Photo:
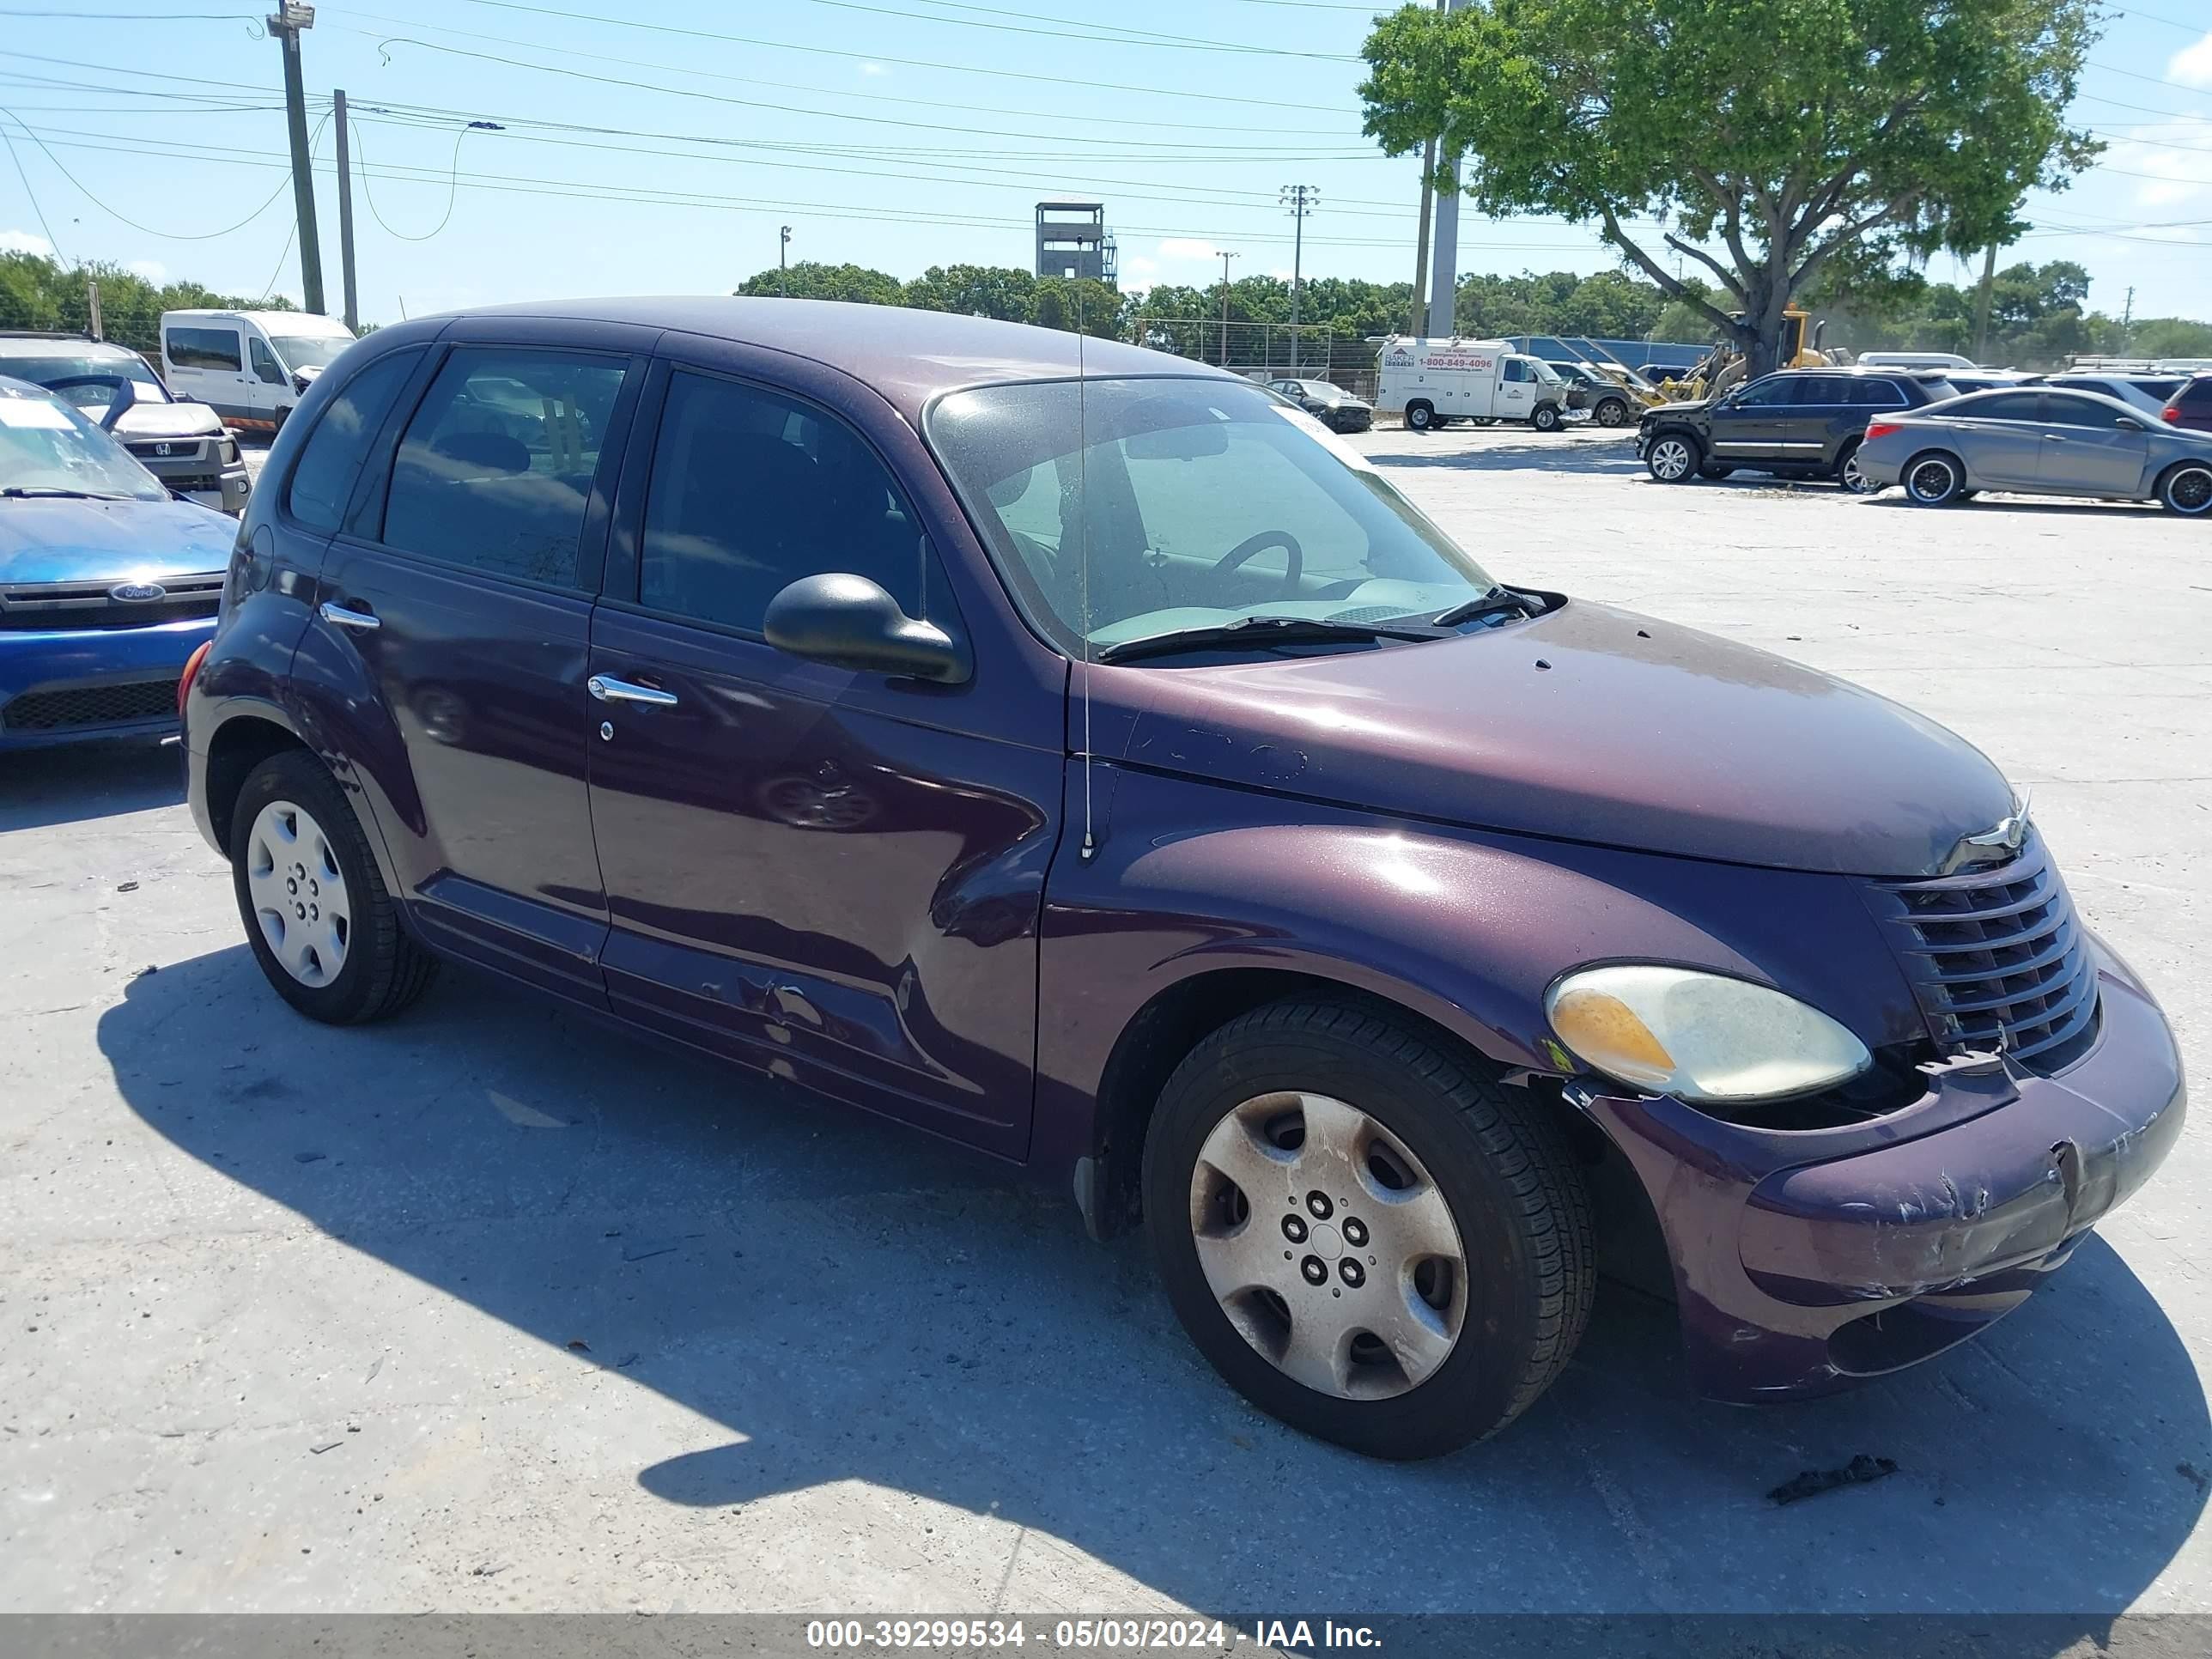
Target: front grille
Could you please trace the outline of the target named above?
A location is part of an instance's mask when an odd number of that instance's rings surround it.
[[[131,629],[213,617],[216,614],[225,579],[222,571],[157,579],[165,593],[160,600],[126,601],[115,599],[110,591],[122,580],[0,586],[0,630],[75,630]]]
[[[2067,890],[2039,836],[2032,835],[2020,853],[2007,862],[1926,881],[1870,884],[1870,899],[1883,920],[1942,1047],[1951,1051],[1999,1049],[2033,1071],[2053,1072],[2078,1057],[2094,1036],[2098,1010],[2095,970]]]
[[[181,439],[145,439],[129,441],[125,446],[133,455],[143,461],[167,463],[201,459],[204,454],[205,440]]]
[[[113,725],[176,717],[179,680],[175,676],[167,679],[82,687],[17,696],[0,708],[0,726],[11,732],[41,732]]]

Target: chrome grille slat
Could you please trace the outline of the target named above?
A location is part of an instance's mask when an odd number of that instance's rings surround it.
[[[2005,863],[1924,881],[1869,883],[1869,903],[1891,929],[1899,959],[1944,1049],[1952,1052],[2001,1046],[2014,1060],[2040,1069],[2061,1067],[2075,1057],[2094,1033],[2099,1005],[2094,966],[2069,894],[2039,838],[2032,834],[2019,854]]]
[[[219,605],[226,573],[220,571],[154,578],[167,592],[158,601],[128,602],[112,599],[110,589],[130,578],[120,576],[100,580],[0,585],[0,630],[38,630],[112,629],[150,626],[215,616]]]

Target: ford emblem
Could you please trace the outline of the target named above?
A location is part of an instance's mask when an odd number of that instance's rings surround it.
[[[167,589],[160,584],[152,582],[128,582],[116,585],[109,590],[109,598],[125,603],[148,603],[160,600],[167,597]]]

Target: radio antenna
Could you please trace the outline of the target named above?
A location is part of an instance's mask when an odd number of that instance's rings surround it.
[[[1079,544],[1080,562],[1083,743],[1082,775],[1084,805],[1084,833],[1079,856],[1086,862],[1097,852],[1094,830],[1092,786],[1091,677],[1091,636],[1092,626],[1090,580],[1090,552],[1087,488],[1087,391],[1085,350],[1085,319],[1083,297],[1079,291],[1076,297],[1077,327],[1076,337],[1079,442],[1078,452]]]

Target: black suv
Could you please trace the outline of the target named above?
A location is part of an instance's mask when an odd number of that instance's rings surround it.
[[[1733,388],[1717,398],[1663,404],[1645,412],[1640,424],[1637,450],[1654,479],[1673,484],[1695,477],[1723,478],[1740,468],[1786,477],[1833,478],[1856,494],[1868,489],[1856,466],[1856,451],[1869,421],[1883,412],[1920,408],[1956,395],[1940,371],[1826,368],[1780,371]]]

